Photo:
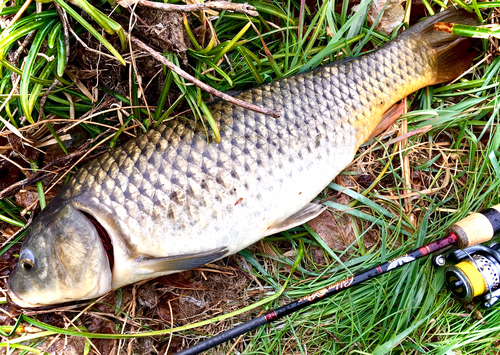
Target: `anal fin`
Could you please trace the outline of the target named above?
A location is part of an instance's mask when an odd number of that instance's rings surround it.
[[[280,222],[275,225],[269,227],[266,231],[263,236],[264,237],[278,233],[292,228],[305,223],[321,214],[326,208],[325,206],[318,204],[310,203],[296,213],[284,220]]]
[[[135,260],[136,266],[135,270],[139,273],[144,275],[171,271],[173,272],[178,271],[182,271],[198,267],[223,257],[229,250],[225,247],[215,249],[204,252],[174,256],[164,257],[140,257]]]

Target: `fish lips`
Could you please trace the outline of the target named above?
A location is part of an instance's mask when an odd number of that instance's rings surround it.
[[[50,305],[41,306],[43,305],[31,305],[21,298],[20,298],[14,293],[9,290],[6,296],[7,303],[17,310],[22,310],[41,311],[50,310],[69,307],[74,308],[79,306],[80,304],[88,302],[87,300],[83,300],[66,302]]]

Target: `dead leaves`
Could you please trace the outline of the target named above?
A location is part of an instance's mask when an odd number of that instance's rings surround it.
[[[317,217],[306,223],[325,243],[331,250],[340,252],[350,248],[357,248],[361,242],[364,250],[368,250],[374,247],[378,241],[378,235],[375,231],[370,229],[362,238],[358,240],[356,231],[362,231],[368,228],[368,224],[361,220],[351,217],[348,213],[333,212],[326,210]],[[317,264],[325,264],[326,261],[323,255],[323,249],[315,247],[312,253],[314,260]],[[340,194],[336,202],[347,205],[352,201],[346,194]],[[341,257],[342,261],[347,259],[348,255],[352,253],[354,249],[350,249]]]
[[[155,286],[151,283],[145,283],[142,287],[138,289],[137,294],[137,300],[139,305],[143,307],[151,308],[155,308],[158,304],[158,295],[157,295]]]
[[[0,168],[0,191],[1,191],[15,183],[17,181],[18,181],[21,176],[21,172],[18,166],[15,165],[9,162],[6,162],[5,166],[2,168]],[[22,160],[18,159],[20,161],[16,161],[14,162],[18,163],[22,164]]]
[[[7,136],[9,142],[14,152],[19,156],[28,162],[36,160],[40,152],[34,148],[29,144],[24,141],[19,137],[12,134]]]
[[[85,346],[85,338],[77,337],[61,337],[57,339],[54,337],[47,339],[46,343],[51,345],[49,348],[44,350],[48,353],[54,354],[77,355],[81,355]]]
[[[39,197],[38,192],[36,187],[32,186],[27,186],[26,188],[22,189],[15,194],[15,200],[18,205],[27,208],[34,205],[38,201]],[[48,203],[54,198],[56,193],[52,190],[44,194],[46,203]]]
[[[150,43],[160,48],[164,51],[174,51],[179,54],[184,61],[185,53],[191,46],[191,44],[183,23],[183,18],[181,14],[177,13],[166,13],[155,9],[145,8],[138,11],[138,13],[143,20],[147,22],[148,26],[142,26],[138,29],[143,35],[149,39]],[[160,65],[155,61],[151,62],[156,66]]]
[[[88,327],[88,331],[93,333],[97,333],[112,334],[116,333],[115,328],[115,324],[109,320],[108,320],[103,317],[96,317],[92,319],[91,323]],[[97,339],[92,341],[95,346],[99,351],[101,355],[109,355],[113,353],[113,349],[115,348],[117,341],[113,339]]]
[[[200,285],[199,283],[195,282],[188,278],[188,274],[191,274],[191,271],[185,271],[187,272],[183,272],[162,276],[157,278],[154,280],[164,286],[171,287],[178,289],[189,290],[208,290],[208,287]]]
[[[393,31],[396,28],[403,22],[405,11],[400,0],[373,0],[370,7],[368,11],[367,18],[369,25],[376,23],[375,29],[376,30],[386,35],[390,35]],[[384,12],[377,23],[377,19],[382,12]]]
[[[331,249],[341,251],[346,249],[349,245],[355,241],[355,237],[352,224],[347,218],[343,218],[335,219],[330,211],[326,210],[317,217],[307,223],[310,228],[314,230]]]
[[[17,204],[25,208],[26,208],[38,201],[38,192],[36,188],[32,186],[29,186],[24,189],[21,190],[15,194],[15,200]]]
[[[3,232],[1,236],[2,240],[9,240],[15,233],[19,231],[20,227],[14,226],[8,226]]]

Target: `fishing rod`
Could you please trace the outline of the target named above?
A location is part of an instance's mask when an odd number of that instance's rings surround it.
[[[486,247],[477,244],[489,242],[500,230],[500,204],[483,211],[472,214],[449,227],[447,236],[356,275],[353,275],[281,307],[270,311],[263,315],[253,319],[177,353],[177,355],[195,355],[283,317],[359,284],[433,253],[442,252],[453,246],[458,247],[456,251],[447,256],[439,255],[434,258],[434,265],[443,266],[448,259],[459,263],[455,266],[446,268],[445,275],[447,287],[460,299],[466,301],[489,292],[485,297],[486,306],[490,306],[500,298],[500,289],[495,290],[500,284],[500,243],[496,243]]]

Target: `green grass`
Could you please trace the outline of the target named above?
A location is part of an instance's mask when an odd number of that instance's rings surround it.
[[[240,310],[185,327],[173,327],[192,344],[213,334],[205,324],[213,325],[227,317],[235,316],[240,321],[245,319],[243,312],[253,309],[251,313],[275,307],[310,293],[362,269],[367,269],[444,235],[448,226],[475,211],[499,202],[500,178],[500,133],[498,126],[500,104],[498,82],[500,59],[493,56],[482,62],[488,52],[488,43],[484,40],[473,71],[457,82],[421,90],[408,98],[409,112],[398,121],[398,130],[403,119],[407,119],[409,132],[424,128],[425,132],[410,137],[405,144],[391,143],[398,133],[365,144],[358,154],[368,153],[344,173],[345,177],[357,180],[362,171],[368,171],[378,182],[370,189],[355,183],[347,192],[349,209],[335,198],[325,203],[338,214],[351,219],[356,242],[351,244],[350,251],[331,251],[313,231],[305,226],[265,239],[266,249],[254,248],[240,254],[250,265],[253,276],[273,289],[247,309],[243,301]],[[500,319],[499,305],[487,310],[477,307],[484,318],[479,320],[443,287],[443,270],[434,268],[427,258],[358,286],[245,336],[235,346],[243,354],[495,354],[499,353]],[[27,132],[38,140],[54,138],[61,144],[62,130],[75,122],[34,124],[38,122],[40,99],[56,78],[60,83],[47,97],[41,121],[57,118],[70,120],[95,113],[91,120],[81,124],[91,138],[108,139],[112,146],[125,136],[124,131],[142,132],[182,111],[179,104],[182,100],[213,129],[214,123],[204,102],[209,96],[165,68],[161,74],[165,80],[157,102],[146,102],[135,79],[127,97],[107,89],[107,93],[123,105],[123,117],[91,100],[64,70],[66,54],[61,22],[52,4],[42,4],[39,11],[30,4],[18,21],[0,33],[0,127],[13,132]],[[357,56],[378,47],[391,39],[369,28],[359,13],[353,16],[347,2],[308,3],[300,19],[300,1],[249,2],[259,10],[259,17],[250,19],[241,14],[225,12],[212,22],[219,44],[212,41],[199,42],[194,34],[201,21],[194,16],[184,24],[193,46],[187,52],[189,67],[194,76],[221,91],[240,90],[291,75],[346,56]],[[103,45],[101,51],[117,58],[116,65],[129,59],[128,50],[119,52],[127,43],[118,17],[107,17],[113,8],[106,2],[78,2],[93,20],[92,24],[81,16],[82,10],[56,0],[68,12],[74,32],[83,37],[86,30]],[[9,344],[0,342],[0,347],[37,352],[34,348],[53,334],[75,334],[86,329],[63,330],[41,324],[36,315],[19,319],[48,330],[41,333],[8,336]],[[24,215],[11,197],[0,201],[0,219],[7,225],[22,227],[32,212]],[[159,335],[159,339],[168,339],[169,323],[152,335],[147,320],[134,318],[131,312],[118,306],[117,314],[132,318],[142,325],[142,336]],[[35,35],[18,63],[9,63],[6,58],[30,32]],[[492,7],[500,7],[498,2],[474,3],[465,6],[489,19]],[[411,171],[419,174],[412,177],[413,186],[406,186],[402,164],[408,160]],[[365,248],[363,241],[371,232],[380,238],[376,248]],[[336,182],[322,193],[321,198],[334,195],[345,188]],[[3,7],[0,15],[15,14],[25,2],[18,0],[15,7]],[[53,184],[45,181],[36,185],[40,200]],[[397,198],[411,192],[440,188],[436,192],[405,198]],[[319,246],[327,265],[315,263],[314,254]],[[174,53],[164,53],[176,66],[182,63]],[[42,167],[42,157],[30,163],[35,170]],[[218,351],[225,354],[234,343],[219,346]],[[441,2],[423,2],[437,11]],[[22,74],[18,83],[12,79],[14,73]],[[297,250],[296,256],[284,256],[289,250]],[[1,330],[7,334],[14,328],[5,326]],[[116,339],[118,335],[108,334],[104,338]],[[2,245],[2,255],[11,244]],[[79,312],[67,313],[70,319]],[[333,37],[327,35],[327,27],[332,31]],[[72,47],[76,41],[70,36]]]

